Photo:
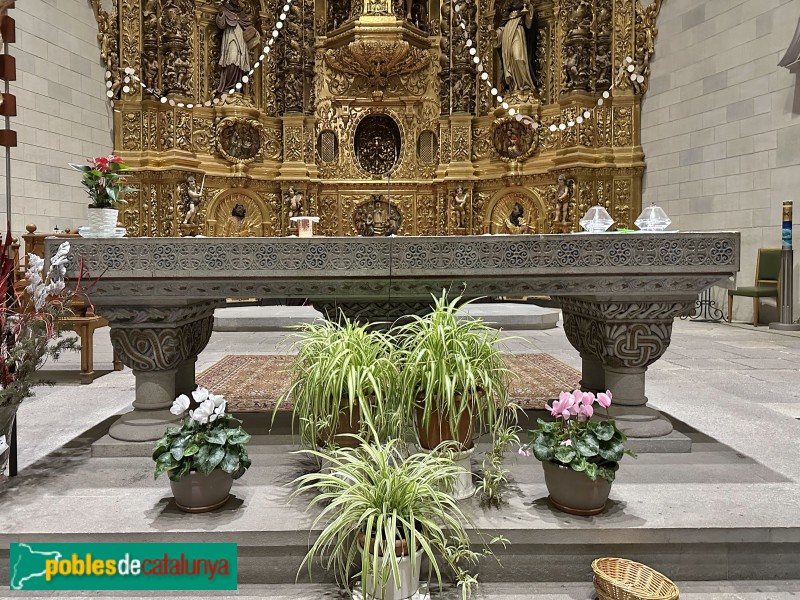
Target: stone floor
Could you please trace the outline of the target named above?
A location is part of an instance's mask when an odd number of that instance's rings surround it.
[[[682,584],[683,598],[776,600],[800,595],[800,584],[778,580],[799,578],[800,499],[800,336],[749,327],[677,322],[670,349],[648,374],[648,394],[653,405],[668,413],[695,442],[690,455],[643,455],[625,464],[612,493],[614,504],[604,517],[585,520],[554,513],[546,506],[540,472],[530,462],[511,460],[513,483],[508,506],[499,512],[468,507],[479,528],[502,530],[521,551],[510,558],[508,581],[528,581],[529,557],[550,551],[549,560],[538,563],[534,580],[560,580],[550,562],[580,560],[581,547],[598,543],[610,549],[634,543],[652,547],[653,561],[661,561],[675,580],[710,579]],[[182,539],[208,539],[209,532],[252,536],[248,544],[264,546],[264,529],[269,529],[269,543],[277,551],[285,541],[307,537],[307,516],[299,509],[287,510],[284,484],[298,467],[286,456],[292,440],[261,440],[254,449],[254,468],[233,490],[249,510],[186,518],[169,506],[166,481],[152,482],[150,461],[145,457],[91,458],[86,449],[89,440],[97,437],[113,415],[128,408],[134,390],[130,371],[108,373],[89,386],[80,386],[74,369],[78,357],[68,357],[47,374],[59,384],[43,389],[20,409],[20,478],[0,487],[0,542],[45,539],[54,534],[65,539],[108,539],[129,534],[143,540],[179,535]],[[289,346],[284,333],[216,333],[197,365],[200,371],[230,353],[284,353]],[[488,583],[483,598],[516,600],[526,598],[581,599],[590,597],[586,585]],[[543,351],[579,369],[578,355],[559,329],[517,332],[506,344],[509,351]],[[300,598],[335,597],[329,588],[244,585],[236,597]],[[98,332],[97,366],[111,367],[107,330]],[[713,583],[717,579],[776,579],[768,583]],[[765,544],[772,544],[754,565],[749,555]],[[278,510],[284,523],[273,522]],[[79,594],[67,597],[103,597]]]

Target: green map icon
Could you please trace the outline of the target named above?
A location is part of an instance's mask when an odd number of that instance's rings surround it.
[[[45,564],[47,560],[58,560],[62,558],[62,554],[57,551],[42,551],[34,550],[29,544],[21,543],[15,545],[16,552],[11,556],[10,569],[10,589],[15,590],[21,590],[25,589],[25,584],[31,580],[45,577],[45,573],[46,569]]]

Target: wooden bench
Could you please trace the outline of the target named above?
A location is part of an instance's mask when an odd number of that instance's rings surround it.
[[[59,323],[59,329],[73,331],[80,337],[81,353],[81,365],[80,378],[81,384],[89,384],[93,382],[94,372],[93,338],[95,330],[107,326],[108,322],[104,318],[93,313],[90,306],[81,300],[76,300],[72,307],[73,315],[62,319]],[[24,278],[28,263],[27,255],[31,253],[43,258],[45,250],[44,240],[49,237],[62,238],[67,239],[81,237],[76,233],[71,233],[69,229],[62,233],[36,233],[37,226],[29,223],[26,227],[28,233],[22,236],[25,244],[25,255],[24,259],[17,258],[17,284],[24,288],[25,283]],[[122,370],[122,364],[115,350],[113,356],[113,368],[117,371]]]

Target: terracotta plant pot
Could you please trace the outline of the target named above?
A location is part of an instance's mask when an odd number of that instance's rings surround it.
[[[593,482],[585,473],[574,471],[567,466],[548,462],[542,462],[550,501],[554,507],[563,512],[580,516],[590,516],[598,514],[604,510],[611,490],[611,483],[599,476]]]
[[[177,506],[185,512],[196,513],[213,511],[225,504],[230,496],[230,492],[233,482],[233,476],[220,469],[216,469],[207,476],[193,471],[177,481],[170,480],[170,484]]]
[[[451,430],[449,415],[441,415],[438,410],[433,410],[430,414],[430,419],[427,427],[424,426],[424,416],[425,410],[424,406],[425,398],[421,392],[417,397],[416,413],[420,445],[427,450],[433,450],[443,442],[450,441],[458,446],[457,451],[473,448],[473,440],[472,411],[468,410],[463,411],[459,419],[456,433]],[[461,396],[457,396],[457,401]]]
[[[326,429],[320,430],[317,442],[318,446],[323,447],[328,445],[332,438],[334,446],[341,447],[354,448],[359,446],[358,441],[349,434],[358,434],[360,430],[360,410],[358,406],[354,406],[351,414],[348,401],[342,399],[338,421],[332,435],[330,431]]]
[[[368,600],[406,600],[413,597],[419,591],[420,583],[421,557],[417,556],[413,570],[408,548],[408,541],[398,539],[395,543],[395,552],[398,559],[400,586],[396,585],[394,578],[389,574],[385,583],[381,585],[382,576],[377,578],[370,574],[366,577],[364,595]],[[359,544],[362,552],[365,544],[365,537],[363,533],[358,533]],[[377,554],[383,556],[380,547]]]

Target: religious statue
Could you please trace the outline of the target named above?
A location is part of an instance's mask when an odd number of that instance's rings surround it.
[[[260,43],[260,38],[240,0],[224,0],[216,18],[217,27],[223,31],[222,42],[219,64],[222,68],[217,93],[226,93],[231,89],[235,89],[235,85],[240,82],[243,75],[250,70],[249,50],[246,40],[251,40],[251,45],[256,45]]]
[[[427,32],[429,19],[428,18],[428,12],[427,1],[414,0],[408,3],[411,4],[410,11],[408,19],[418,28]]]
[[[503,76],[505,82],[511,92],[536,89],[536,78],[535,67],[536,63],[537,31],[535,20],[535,12],[531,0],[510,0],[503,13],[501,25],[496,32],[496,40],[495,45],[500,48]]]
[[[558,180],[558,185],[556,193],[556,200],[555,223],[567,224],[569,221],[570,216],[569,212],[574,193],[574,180],[570,179],[568,181],[564,174],[560,174]]]
[[[198,207],[202,200],[202,187],[198,189],[195,177],[190,175],[185,182],[180,185],[180,199],[185,212],[184,225],[196,225],[197,221]]]
[[[456,229],[462,229],[466,228],[466,218],[467,206],[469,199],[469,192],[464,190],[462,186],[458,186],[456,190],[453,194],[454,206],[456,221]]]
[[[288,207],[288,214],[289,218],[302,216],[303,206],[303,193],[294,189],[294,187],[289,187],[289,188],[285,195],[285,200]]]
[[[524,218],[524,208],[518,201],[514,205],[510,214],[504,221],[506,231],[511,234],[524,234],[528,232],[529,227],[527,222]]]
[[[142,54],[142,75],[143,83],[150,89],[155,90],[157,86],[158,68],[157,51],[154,49],[149,49]]]
[[[387,139],[375,134],[372,140],[366,143],[360,148],[359,161],[364,168],[371,173],[376,174],[385,174],[389,172],[396,163],[397,157],[393,140]]]
[[[351,9],[349,0],[335,2],[328,2],[328,18],[329,30],[333,30],[339,27],[350,18]]]
[[[246,226],[247,209],[242,203],[236,203],[231,212],[231,215],[227,224],[225,233],[227,237],[247,236],[249,233]]]
[[[355,230],[364,237],[396,235],[402,224],[402,215],[394,205],[390,205],[382,194],[373,194],[372,199],[358,206],[354,212],[353,219]]]

